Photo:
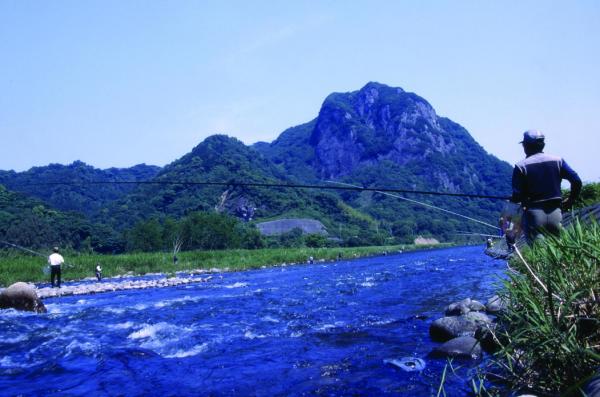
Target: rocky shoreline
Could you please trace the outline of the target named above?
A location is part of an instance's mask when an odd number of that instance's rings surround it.
[[[171,287],[195,283],[207,282],[212,279],[212,276],[200,276],[196,274],[200,272],[192,272],[185,277],[181,276],[168,277],[164,275],[153,275],[159,277],[151,279],[141,279],[133,280],[133,276],[122,276],[103,280],[103,281],[68,284],[64,284],[60,288],[44,287],[39,288],[35,285],[30,283],[18,282],[5,289],[0,289],[0,309],[13,308],[18,310],[31,311],[42,313],[47,312],[42,300],[48,298],[53,298],[67,296],[95,294],[100,293],[117,291],[141,289]]]
[[[75,295],[82,295],[127,290],[153,288],[170,287],[193,283],[207,282],[212,278],[211,276],[205,277],[180,277],[176,276],[174,277],[164,277],[156,279],[146,280],[123,280],[113,281],[113,279],[91,283],[72,285],[65,285],[60,288],[45,287],[36,289],[38,297],[41,299],[56,297]]]
[[[443,317],[436,320],[430,325],[430,335],[433,341],[444,342],[439,346],[435,347],[430,353],[429,357],[446,359],[451,358],[474,360],[482,359],[484,351],[491,354],[496,352],[501,348],[495,332],[498,325],[495,316],[506,308],[506,302],[496,294],[487,301],[486,305],[469,298],[453,303],[446,307]],[[594,397],[600,397],[600,371],[594,376],[587,380],[583,387],[583,395]],[[537,397],[531,394],[522,394],[518,397]]]
[[[449,358],[478,359],[482,357],[482,351],[494,352],[498,345],[495,339],[494,332],[496,325],[493,316],[503,309],[505,305],[501,298],[496,295],[487,301],[485,305],[478,301],[467,298],[447,306],[444,312],[444,317],[435,320],[431,325],[429,331],[432,340],[443,343],[431,351],[430,356],[437,358]]]

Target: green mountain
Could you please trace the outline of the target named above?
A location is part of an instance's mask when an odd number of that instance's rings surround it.
[[[297,178],[301,181],[314,183],[319,181],[316,169],[312,166],[315,160],[315,153],[314,148],[309,141],[316,124],[317,118],[307,123],[290,128],[281,133],[277,139],[271,143],[261,142],[255,143],[252,147],[261,153],[276,165],[283,169],[287,175]]]
[[[157,224],[168,225],[181,218],[192,219],[198,212],[227,214],[248,223],[285,218],[313,218],[324,223],[331,236],[340,237],[345,244],[368,244],[411,241],[418,235],[429,235],[445,240],[454,240],[464,231],[495,232],[492,228],[422,205],[433,205],[495,225],[502,201],[470,199],[436,196],[407,196],[423,204],[371,192],[334,191],[311,189],[195,185],[188,182],[330,183],[350,183],[364,186],[505,196],[509,193],[511,166],[489,154],[459,124],[438,115],[427,101],[415,94],[377,83],[369,83],[357,92],[331,94],[325,99],[317,118],[304,124],[287,129],[272,143],[260,142],[250,147],[233,138],[222,135],[211,136],[199,144],[189,153],[162,168],[140,165],[127,169],[99,170],[80,162],[65,166],[55,164],[44,167],[36,167],[26,172],[0,171],[0,184],[42,200],[47,207],[82,212],[104,236],[98,241],[105,241],[118,232],[123,239],[112,248],[125,246],[129,230],[136,227],[139,243],[144,242],[144,226],[156,230]],[[125,181],[145,184],[88,184],[91,182]],[[46,182],[69,182],[65,185],[47,186]],[[16,220],[6,223],[0,217],[0,228]]]
[[[486,152],[463,127],[447,118],[439,117],[427,101],[415,94],[377,83],[369,83],[360,90],[348,93],[334,93],[326,98],[316,120],[287,130],[277,139],[270,144],[259,143],[254,147],[295,178],[307,182],[322,179],[375,187],[394,187],[399,189],[506,196],[509,192],[512,167]],[[349,205],[385,222],[393,235],[400,235],[425,233],[448,238],[457,231],[485,230],[479,225],[394,198],[374,193],[345,193],[341,196]],[[502,205],[500,201],[458,199],[446,197],[409,196],[414,199],[443,207],[494,224]]]
[[[94,249],[99,252],[111,252],[115,246],[116,237],[111,229],[93,224],[80,213],[60,211],[50,208],[39,200],[28,197],[21,193],[13,192],[0,185],[0,242],[0,248],[9,247],[3,242],[7,242],[31,249],[48,249],[54,246],[69,247],[76,249]]]
[[[335,93],[328,96],[321,107],[318,118],[308,123],[285,130],[272,144],[258,143],[253,146],[275,163],[281,165],[289,174],[306,181],[316,178],[337,180],[362,174],[366,168],[392,164],[398,165],[396,187],[424,186],[440,191],[492,194],[507,193],[506,177],[510,178],[511,166],[486,152],[463,127],[447,118],[437,116],[432,106],[425,100],[415,94],[377,83],[369,83],[360,90],[348,93]]]
[[[151,180],[159,171],[160,167],[141,164],[128,168],[111,168],[103,170],[95,168],[80,161],[76,161],[69,165],[52,164],[41,167],[34,167],[25,172],[5,171],[0,171],[0,183],[10,189],[39,199],[50,206],[63,211],[78,211],[90,217],[111,202],[125,195],[134,189],[136,185],[120,184],[111,184],[103,182],[135,182]],[[68,184],[51,185],[55,182]],[[87,184],[90,182],[100,182],[100,184]]]
[[[339,197],[326,191],[282,188],[225,186],[201,186],[190,184],[175,184],[171,182],[220,182],[293,183],[297,181],[288,177],[285,171],[271,162],[256,150],[233,138],[222,135],[215,135],[208,138],[183,157],[164,167],[150,184],[141,185],[133,192],[118,200],[101,212],[98,221],[106,222],[118,229],[130,227],[142,220],[152,218],[163,220],[167,217],[180,218],[196,211],[217,212],[229,214],[248,221],[282,218],[312,218],[322,221],[335,236],[340,224],[344,224],[344,232],[346,236],[370,232],[375,233],[377,226],[375,221],[347,206]]]

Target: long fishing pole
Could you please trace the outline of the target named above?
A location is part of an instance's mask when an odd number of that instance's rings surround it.
[[[43,257],[47,259],[48,255],[43,254],[39,252],[26,248],[16,244],[5,241],[0,240],[0,243],[10,246],[35,255]],[[67,267],[69,267],[73,268],[75,266],[71,264],[62,263]]]
[[[382,193],[392,193],[415,194],[474,198],[489,199],[508,200],[510,196],[482,195],[478,194],[458,193],[427,191],[390,188],[368,187],[339,183],[346,186],[333,186],[321,185],[299,184],[267,183],[253,182],[238,182],[234,181],[224,182],[177,181],[88,181],[82,182],[60,181],[52,182],[20,183],[13,184],[13,186],[49,186],[62,185],[79,186],[92,185],[113,184],[136,185],[173,185],[196,186],[216,186],[239,187],[260,187],[283,188],[320,189],[363,191],[372,191]]]
[[[500,228],[496,226],[474,218],[464,215],[439,207],[429,204],[390,193],[386,191],[382,190],[374,190],[375,192],[403,200],[416,204],[437,210],[459,217],[491,227],[495,229],[500,230]],[[356,187],[358,186],[352,184],[335,181],[326,181],[330,183],[338,184]]]
[[[458,236],[477,236],[493,238],[497,239],[501,239],[505,238],[494,234],[476,233],[471,233],[459,232],[457,233],[452,233]]]
[[[19,249],[23,251],[31,253],[35,255],[41,256],[47,258],[47,255],[32,250],[9,242],[4,241],[0,241],[0,243]]]

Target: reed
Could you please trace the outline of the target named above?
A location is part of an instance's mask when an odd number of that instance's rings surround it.
[[[495,365],[506,377],[512,390],[528,390],[540,395],[581,395],[578,389],[593,375],[600,365],[600,266],[600,227],[597,223],[583,224],[575,222],[573,226],[563,232],[558,238],[548,237],[523,252],[523,260],[513,259],[510,266],[518,272],[511,273],[504,283],[502,294],[508,305],[507,310],[499,317],[502,333],[499,339],[506,342],[495,358]]]

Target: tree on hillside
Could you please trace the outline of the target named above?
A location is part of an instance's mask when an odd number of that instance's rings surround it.
[[[159,221],[153,218],[149,220],[138,222],[133,228],[126,233],[126,246],[128,251],[138,251],[149,252],[162,250],[164,246],[163,233],[163,229]]]

